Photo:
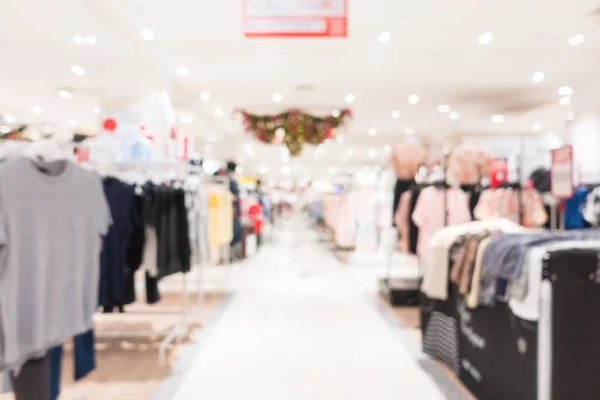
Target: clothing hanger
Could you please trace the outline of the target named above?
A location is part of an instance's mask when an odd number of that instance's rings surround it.
[[[67,156],[66,152],[62,149],[57,141],[53,139],[41,139],[30,144],[25,150],[25,155],[29,158],[36,161],[49,162],[65,160]]]

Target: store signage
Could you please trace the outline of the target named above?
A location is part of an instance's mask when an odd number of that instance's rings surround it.
[[[571,145],[565,145],[565,146],[552,150],[551,175],[551,190],[552,196],[558,199],[568,199],[572,197],[574,193],[573,174],[573,150]]]
[[[269,37],[273,38],[294,37],[335,37],[342,38],[347,36],[347,12],[348,0],[244,0],[244,9],[243,28],[245,37],[250,38]]]

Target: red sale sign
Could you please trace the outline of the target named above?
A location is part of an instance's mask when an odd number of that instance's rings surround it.
[[[297,37],[332,37],[343,38],[347,37],[347,18],[348,0],[244,0],[244,11],[243,28],[245,37],[250,38],[270,37],[274,38]]]

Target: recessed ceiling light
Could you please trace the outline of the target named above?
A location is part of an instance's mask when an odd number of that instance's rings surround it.
[[[571,98],[568,96],[564,96],[560,98],[559,103],[564,106],[571,104]]]
[[[408,96],[408,102],[413,105],[416,105],[420,100],[419,96],[415,94]]]
[[[84,43],[84,37],[81,35],[74,35],[72,39],[75,44],[79,44],[80,45]]]
[[[58,92],[58,96],[62,99],[70,99],[72,96],[71,92],[70,92],[67,90],[59,90]]]
[[[568,113],[566,117],[567,120],[569,121],[573,121],[574,119],[574,114],[572,113]]]
[[[336,166],[330,166],[328,169],[329,174],[331,175],[335,175],[337,171],[335,167]]]
[[[392,111],[391,115],[393,119],[399,119],[401,116],[401,112],[399,110],[396,110]]]
[[[534,123],[532,127],[533,131],[538,132],[542,131],[543,127],[542,124],[538,123]]]
[[[101,110],[102,109],[98,106],[94,106],[92,110],[93,114],[97,115],[100,114]]]
[[[449,113],[451,111],[451,107],[448,105],[443,104],[438,106],[438,112],[443,113]]]
[[[377,149],[370,149],[368,153],[369,157],[373,158],[377,157],[379,153]]]
[[[155,35],[153,31],[151,29],[147,28],[143,28],[141,31],[142,38],[145,40],[150,41],[151,41],[155,39]]]
[[[41,114],[43,110],[42,109],[39,105],[34,105],[33,107],[32,105],[31,111],[36,114]]]
[[[585,36],[582,34],[578,34],[569,38],[569,44],[573,46],[577,46],[583,44],[585,41]]]
[[[84,39],[84,43],[87,45],[95,45],[97,41],[95,36],[85,36]]]
[[[181,66],[177,68],[177,74],[181,77],[187,77],[189,76],[189,72],[188,68],[184,67],[185,66]]]
[[[4,122],[8,123],[12,123],[11,124],[16,122],[16,118],[12,115],[8,114],[9,115],[4,116]]]
[[[193,121],[193,117],[188,115],[185,115],[180,118],[180,122],[183,124],[191,124]]]
[[[404,132],[407,135],[414,135],[416,133],[416,129],[413,127],[405,127]]]
[[[505,120],[505,119],[504,115],[497,114],[499,115],[493,115],[491,118],[491,122],[494,123],[499,124],[504,122]]]
[[[340,116],[341,114],[340,110],[338,109],[336,109],[332,111],[331,115],[336,118]]]
[[[493,34],[489,32],[483,34],[478,37],[478,43],[482,45],[487,45],[491,43],[493,39]]]
[[[531,79],[535,83],[539,83],[545,80],[545,74],[542,72],[537,71],[539,72],[534,72]]]
[[[558,94],[561,96],[572,96],[573,92],[573,90],[571,87],[567,86],[563,86],[558,89]]]
[[[268,173],[268,167],[265,165],[260,165],[258,169],[260,174],[264,175]]]
[[[282,94],[280,93],[274,93],[272,96],[272,100],[275,102],[281,102],[282,100]]]
[[[71,69],[72,73],[76,75],[81,77],[86,75],[86,72],[84,68],[78,65],[72,65]]]
[[[211,98],[211,94],[208,92],[201,92],[200,95],[200,99],[204,101],[206,101],[210,99]]]
[[[392,148],[391,145],[387,144],[385,145],[384,146],[384,151],[388,153],[391,152]]]
[[[347,94],[345,97],[345,102],[349,104],[353,103],[355,100],[355,95],[353,94]]]
[[[382,43],[388,43],[391,39],[391,33],[386,31],[382,32],[381,32],[379,36],[379,42]]]
[[[376,136],[377,134],[378,133],[376,128],[370,128],[368,131],[369,136]]]
[[[452,120],[458,120],[460,117],[460,113],[456,111],[452,111],[451,113],[450,111],[449,118]]]
[[[4,125],[0,125],[0,133],[1,133],[5,134],[10,132],[11,130],[9,126]]]
[[[214,113],[217,116],[222,116],[224,113],[222,108],[215,108]]]
[[[68,120],[68,125],[72,127],[73,127],[77,124],[75,119],[72,119],[72,118]]]

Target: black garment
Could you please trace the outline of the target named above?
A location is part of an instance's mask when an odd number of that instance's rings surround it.
[[[481,194],[481,190],[479,190],[479,185],[465,185],[460,186],[461,190],[468,194],[469,194],[469,209],[471,214],[471,218],[475,221],[474,211],[479,201]]]
[[[157,261],[159,273],[157,278],[161,278],[179,272],[189,272],[191,268],[191,249],[189,235],[189,229],[187,211],[185,205],[185,194],[183,190],[164,187],[165,186],[156,188],[154,203],[156,211],[157,255]]]
[[[126,284],[125,280],[127,267],[126,254],[130,236],[133,228],[138,222],[140,217],[133,206],[134,198],[134,188],[118,179],[109,177],[104,179],[104,190],[111,213],[112,223],[108,233],[104,238],[100,264],[101,268],[100,279],[99,302],[104,308],[104,312],[110,312],[117,307],[122,313],[122,308],[126,301]]]
[[[20,370],[17,376],[11,373],[11,382],[15,398],[15,400],[50,400],[51,393],[50,374],[51,373],[49,356],[47,355],[40,359],[35,359],[27,361]]]
[[[394,216],[397,210],[401,197],[403,193],[410,189],[410,187],[416,182],[413,180],[407,180],[397,179],[395,184],[394,191],[393,205],[392,216],[392,222],[393,226],[396,226],[394,219]]]
[[[145,244],[145,226],[143,217],[144,213],[145,197],[143,193],[136,193],[133,200],[133,206],[135,214],[139,217],[134,222],[126,251],[125,291],[125,303],[130,304],[136,301],[135,284],[135,272],[139,269],[143,262],[143,255]]]
[[[420,195],[421,187],[415,184],[411,188],[411,199],[409,209],[409,213],[408,217],[409,221],[409,252],[412,254],[417,254],[417,247],[419,235],[419,229],[412,219],[412,215],[416,207],[417,202]]]
[[[551,379],[552,400],[594,400],[599,398],[600,388],[600,379],[598,379],[598,366],[600,366],[600,314],[600,254],[595,250],[574,249],[551,252],[549,259],[544,266],[544,274],[547,279],[552,278],[552,374]]]

